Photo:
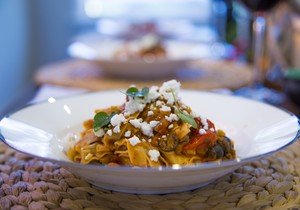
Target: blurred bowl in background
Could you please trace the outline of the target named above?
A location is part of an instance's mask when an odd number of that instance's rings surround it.
[[[295,103],[300,106],[300,69],[290,69],[286,71],[284,75],[284,88],[286,93],[291,100]]]
[[[162,44],[164,48],[165,54],[164,56],[132,56],[130,52],[137,52],[137,44],[133,41],[126,41],[121,39],[103,38],[98,38],[85,37],[85,38],[76,40],[68,47],[68,52],[71,57],[87,60],[96,61],[99,65],[104,74],[115,77],[131,79],[155,79],[160,78],[174,74],[179,70],[187,66],[188,62],[198,59],[217,59],[228,54],[228,48],[226,44],[218,43],[211,44],[209,43],[203,43],[187,41],[169,40],[163,40]],[[124,51],[121,56],[116,56],[120,51]],[[129,56],[125,55],[128,51]]]

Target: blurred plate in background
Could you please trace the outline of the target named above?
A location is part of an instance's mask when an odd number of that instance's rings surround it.
[[[214,44],[205,43],[168,40],[164,41],[163,44],[166,53],[165,57],[152,58],[147,57],[133,58],[128,57],[124,58],[116,58],[116,53],[124,48],[125,45],[130,49],[136,48],[136,44],[132,42],[125,42],[124,40],[116,39],[89,39],[80,39],[75,41],[69,46],[68,51],[71,57],[95,61],[99,63],[103,72],[107,75],[124,78],[133,79],[154,79],[167,76],[174,74],[178,70],[184,68],[188,62],[198,59],[215,59],[220,58],[228,52],[229,47],[223,44],[214,43]]]

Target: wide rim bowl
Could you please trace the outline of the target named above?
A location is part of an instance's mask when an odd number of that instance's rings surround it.
[[[293,143],[300,136],[299,125],[299,120],[294,114],[267,104],[243,98],[202,91],[190,90],[181,90],[182,101],[194,110],[215,122],[216,127],[225,131],[228,136],[234,140],[237,153],[237,159],[232,161],[214,162],[183,166],[175,165],[171,167],[146,168],[118,167],[112,167],[97,165],[86,165],[69,161],[65,154],[66,141],[64,137],[71,132],[78,135],[83,128],[82,122],[93,117],[94,109],[103,108],[113,105],[119,105],[124,102],[125,96],[118,90],[111,90],[84,94],[60,99],[50,97],[48,101],[27,106],[3,118],[0,123],[0,139],[14,149],[32,156],[57,163],[96,186],[101,188],[130,193],[154,194],[159,193],[170,193],[194,189],[213,181],[222,176],[235,170],[243,164],[276,152]]]

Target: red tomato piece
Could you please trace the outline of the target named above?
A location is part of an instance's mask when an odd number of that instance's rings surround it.
[[[207,147],[216,143],[217,137],[216,133],[211,132],[207,132],[207,133],[202,135],[200,134],[193,135],[190,140],[190,142],[183,147],[183,150],[195,150],[199,147]]]

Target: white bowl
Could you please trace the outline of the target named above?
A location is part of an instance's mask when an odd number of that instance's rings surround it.
[[[67,143],[65,137],[71,132],[78,135],[83,129],[82,122],[93,117],[95,109],[107,107],[113,105],[119,105],[124,102],[124,95],[118,90],[83,94],[78,96],[62,99],[49,98],[48,102],[40,103],[26,107],[2,119],[0,123],[1,139],[11,147],[21,152],[43,159],[55,162],[94,185],[98,187],[122,192],[151,194],[156,193],[170,193],[194,189],[207,184],[224,175],[233,171],[245,163],[275,152],[294,142],[300,136],[298,118],[292,114],[267,104],[242,98],[206,92],[185,90],[181,92],[182,101],[198,113],[210,119],[215,123],[216,127],[224,130],[228,136],[234,140],[238,159],[231,161],[215,162],[183,166],[151,168],[113,167],[98,165],[86,165],[69,161],[65,153]]]
[[[199,43],[178,41],[164,41],[167,56],[165,58],[153,59],[117,59],[114,55],[123,45],[125,41],[111,39],[107,40],[84,40],[79,40],[73,43],[69,46],[68,51],[71,57],[94,61],[98,63],[105,74],[109,76],[130,79],[155,79],[173,75],[179,70],[185,67],[188,62],[196,59],[207,58],[213,59],[218,57],[212,52],[212,48],[210,44]]]

